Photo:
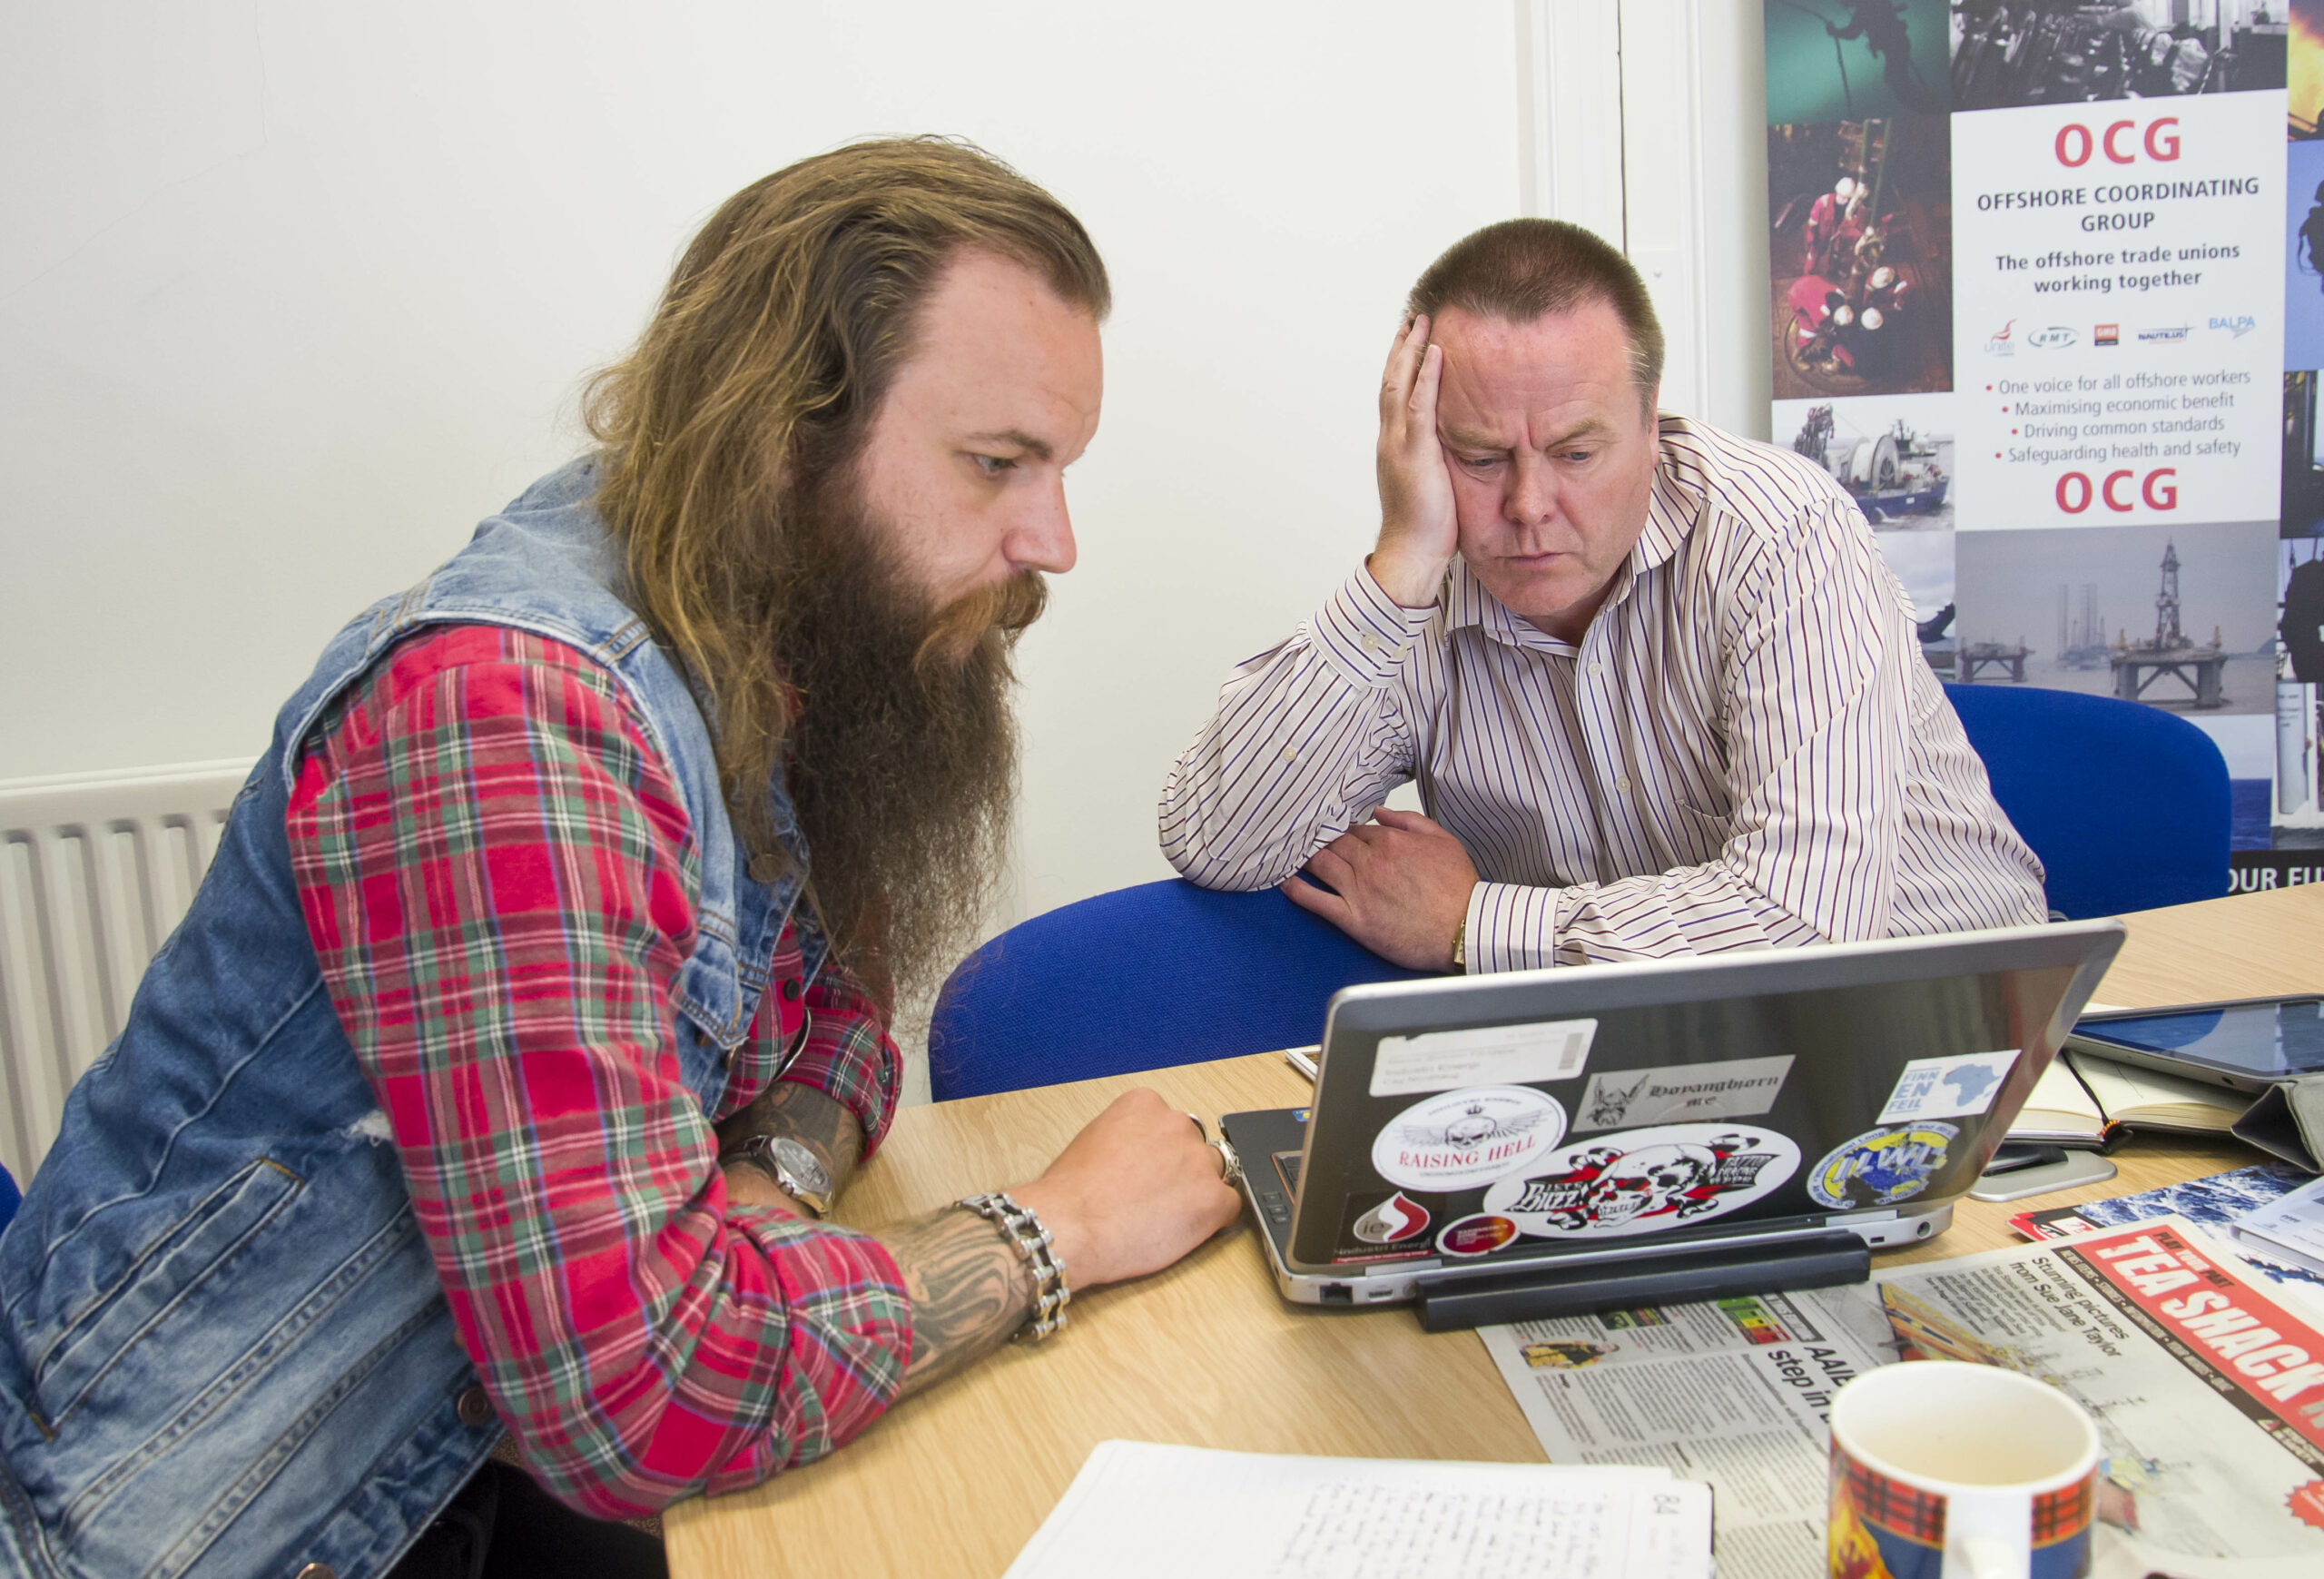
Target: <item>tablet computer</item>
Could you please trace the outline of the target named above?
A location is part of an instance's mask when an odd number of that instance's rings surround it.
[[[2065,1045],[2122,1063],[2169,1072],[2242,1091],[2260,1092],[2276,1082],[2324,1071],[2324,996],[2310,993],[2186,1005],[2160,1010],[2112,1011],[2082,1017]]]

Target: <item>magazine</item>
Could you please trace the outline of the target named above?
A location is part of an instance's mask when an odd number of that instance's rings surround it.
[[[1934,1357],[2005,1366],[2058,1385],[2092,1410],[2106,1445],[2094,1579],[2286,1579],[2324,1572],[2324,1317],[2284,1300],[2220,1240],[2184,1219],[2171,1218],[1977,1255],[1900,1267],[1860,1286],[1481,1329],[1489,1350],[1552,1462],[1659,1464],[1714,1486],[1718,1499],[1717,1556],[1722,1579],[1768,1579],[1819,1571],[1823,1554],[1830,1397],[1850,1375],[1874,1365]]]

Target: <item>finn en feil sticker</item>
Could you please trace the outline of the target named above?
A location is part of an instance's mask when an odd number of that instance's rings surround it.
[[[1920,1195],[1946,1163],[1950,1145],[1961,1133],[1957,1126],[1935,1120],[1924,1120],[1878,1129],[1859,1136],[1837,1148],[1818,1163],[1807,1179],[1808,1193],[1821,1205],[1837,1209],[1851,1209],[1896,1204]]]
[[[1677,1121],[1760,1115],[1771,1110],[1794,1060],[1788,1055],[1717,1062],[1624,1071],[1601,1071],[1591,1077],[1575,1110],[1575,1130],[1633,1128]]]
[[[1876,1120],[1885,1126],[1914,1120],[1982,1114],[1987,1111],[2019,1056],[2020,1049],[1913,1060],[1907,1062]]]
[[[1393,1118],[1375,1139],[1371,1160],[1381,1179],[1403,1189],[1436,1194],[1481,1186],[1521,1169],[1562,1139],[1566,1129],[1566,1110],[1554,1098],[1526,1086],[1487,1086],[1441,1094],[1411,1106]]]
[[[1398,1096],[1485,1085],[1552,1081],[1574,1078],[1581,1074],[1597,1028],[1597,1020],[1587,1018],[1385,1037],[1378,1044],[1369,1090],[1373,1097]]]
[[[1742,1125],[1691,1124],[1648,1128],[1569,1145],[1545,1157],[1521,1178],[1504,1179],[1487,1189],[1482,1211],[1508,1218],[1525,1235],[1542,1238],[1618,1237],[1651,1232],[1728,1213],[1766,1196],[1797,1173],[1800,1159],[1797,1144],[1779,1132]]]

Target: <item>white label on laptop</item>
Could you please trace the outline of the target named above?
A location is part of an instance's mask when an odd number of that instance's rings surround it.
[[[1764,1114],[1773,1107],[1793,1062],[1790,1054],[1754,1059],[1628,1071],[1603,1071],[1592,1076],[1577,1107],[1575,1130],[1628,1128],[1675,1121]]]
[[[1490,1084],[1515,1084],[1572,1079],[1581,1071],[1598,1025],[1596,1019],[1578,1019],[1386,1037],[1380,1041],[1369,1084],[1372,1097],[1406,1095]]]
[[[1987,1111],[2019,1056],[2020,1049],[1976,1054],[1913,1060],[1907,1062],[1876,1121],[1884,1126],[1922,1120],[1982,1114]]]
[[[1558,1143],[1566,1131],[1566,1111],[1555,1099],[1527,1086],[1486,1086],[1438,1095],[1403,1110],[1377,1135],[1373,1150],[1373,1166],[1383,1179],[1402,1189],[1441,1193],[1481,1186],[1516,1171]]]
[[[1778,1132],[1748,1126],[1707,1123],[1655,1127],[1613,1134],[1564,1147],[1541,1159],[1523,1177],[1504,1179],[1485,1191],[1483,1211],[1506,1216],[1523,1235],[1539,1238],[1625,1237],[1662,1231],[1717,1217],[1762,1199],[1793,1176],[1801,1161],[1797,1144]]]

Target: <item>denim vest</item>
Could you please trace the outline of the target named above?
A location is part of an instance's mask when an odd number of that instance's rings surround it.
[[[584,459],[535,484],[430,577],[347,626],[280,714],[271,745],[238,796],[193,906],[143,976],[123,1034],[71,1091],[60,1134],[0,1242],[0,1574],[292,1579],[311,1563],[350,1579],[383,1572],[482,1462],[502,1430],[459,1344],[385,1125],[322,983],[292,879],[284,815],[302,749],[328,706],[402,637],[430,624],[489,622],[569,643],[617,676],[681,790],[698,860],[697,942],[675,981],[675,1043],[685,1085],[708,1112],[723,1092],[728,1053],[746,1037],[799,880],[754,881],[724,805],[709,729],[684,677],[619,597],[620,567],[593,506],[592,466]],[[794,819],[777,785],[774,825],[803,867]],[[823,940],[802,924],[807,975],[822,963]]]

